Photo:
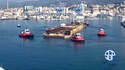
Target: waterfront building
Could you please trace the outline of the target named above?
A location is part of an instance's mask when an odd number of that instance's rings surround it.
[[[37,18],[41,20],[41,19],[44,20],[42,19],[47,20],[53,20],[57,19],[55,20],[59,19],[57,20],[73,19],[84,19],[84,17],[96,17],[101,14],[109,14],[110,16],[114,16],[118,14],[124,15],[123,14],[125,11],[125,1],[119,4],[115,4],[101,5],[95,4],[97,5],[88,5],[84,2],[80,3],[81,4],[76,4],[66,7],[66,3],[62,3],[60,2],[58,6],[54,6],[46,7],[48,6],[42,7],[44,6],[35,7],[32,5],[25,6],[17,8],[9,8],[9,5],[7,1],[7,6],[6,6],[7,8],[2,10],[1,8],[0,12],[0,18],[4,18],[7,17],[5,18],[11,17],[21,19],[31,18],[34,17],[36,19]]]
[[[6,9],[9,9],[9,2],[7,1]]]
[[[90,14],[94,17],[98,15],[96,14],[100,14],[99,8],[101,7],[98,5],[91,5],[92,8],[91,13],[93,14]]]
[[[35,7],[32,5],[28,5],[30,6],[23,6],[23,10],[24,12],[27,11],[31,10]]]

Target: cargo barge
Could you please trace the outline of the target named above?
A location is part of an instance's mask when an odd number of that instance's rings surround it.
[[[88,25],[84,22],[78,22],[80,21],[76,22],[78,21],[74,21],[72,22],[70,23],[72,24],[62,24],[59,26],[58,26],[51,28],[46,29],[45,33],[43,33],[44,38],[45,37],[58,38],[69,38],[73,36],[75,34],[80,31]]]

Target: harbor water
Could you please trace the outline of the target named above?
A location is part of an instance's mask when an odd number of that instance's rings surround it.
[[[102,19],[90,20],[86,20],[89,24],[89,26],[84,29],[80,32],[84,37],[85,39],[85,43],[73,42],[69,39],[51,38],[44,38],[42,35],[48,27],[49,28],[62,24],[60,23],[65,23],[70,24],[71,22],[70,20],[60,21],[56,20],[50,21],[37,21],[17,20],[1,20],[0,23],[0,63],[5,70],[124,70],[125,68],[125,28],[123,28],[120,24],[122,19],[118,18],[115,18],[111,19]],[[35,35],[33,39],[21,38],[18,35],[24,30],[26,26],[30,29],[31,32]],[[115,52],[116,56],[115,55],[112,61],[110,61],[106,60],[104,54],[107,50],[112,50]],[[100,28],[104,28],[107,34],[105,37],[98,37],[97,35],[98,31]],[[17,23],[21,25],[21,27],[17,27]]]

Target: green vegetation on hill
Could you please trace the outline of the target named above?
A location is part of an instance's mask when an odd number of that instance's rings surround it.
[[[56,5],[60,2],[66,3],[69,7],[69,5],[81,3],[82,0],[33,0],[35,1],[30,1],[18,3],[16,2],[11,2],[9,3],[10,7],[20,7],[25,5],[29,5],[40,6],[50,6],[52,4],[58,6]],[[87,4],[100,4],[102,5],[115,3],[119,2],[117,3],[122,2],[125,0],[83,0],[86,1]],[[0,8],[6,8],[6,1],[2,0],[1,2],[0,0],[1,5],[0,3]]]

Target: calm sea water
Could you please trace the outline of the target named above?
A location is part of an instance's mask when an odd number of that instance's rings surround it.
[[[68,20],[66,21],[29,21],[21,20],[13,21],[15,20],[4,21],[0,21],[0,62],[5,70],[124,70],[125,68],[125,28],[124,28],[120,25],[121,19],[117,18],[113,18],[115,19],[105,19],[91,20],[87,20],[87,22],[91,25],[81,31],[85,39],[85,43],[76,43],[69,40],[71,39],[61,39],[47,38],[43,38],[42,34],[43,34],[46,29],[54,26],[59,25],[62,23],[68,23],[72,22]],[[26,26],[36,35],[33,39],[29,39],[19,38],[19,34],[24,30]],[[106,50],[111,50],[115,51],[116,55],[113,61],[107,61],[104,56],[105,51],[108,51]],[[104,37],[98,37],[97,34],[98,30],[102,27],[106,30],[108,36]],[[21,28],[17,27],[17,24],[21,24]]]

